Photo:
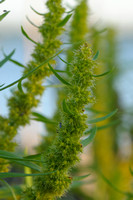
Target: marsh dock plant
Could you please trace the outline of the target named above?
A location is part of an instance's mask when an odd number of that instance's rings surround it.
[[[24,126],[29,123],[30,119],[30,115],[32,111],[32,108],[37,106],[39,102],[40,95],[42,95],[45,88],[42,84],[44,82],[44,78],[51,75],[51,71],[47,65],[45,64],[30,76],[28,76],[27,80],[23,84],[19,85],[24,87],[22,92],[22,87],[20,90],[16,90],[12,92],[12,97],[8,100],[9,114],[7,118],[0,115],[0,149],[2,150],[13,151],[16,144],[12,141],[14,137],[17,133],[17,131],[20,126]],[[60,36],[63,30],[62,26],[59,25],[62,19],[62,14],[64,13],[64,9],[61,4],[61,0],[52,1],[54,0],[48,0],[46,4],[49,10],[49,12],[43,15],[44,19],[44,23],[39,27],[39,31],[42,36],[42,43],[35,43],[35,47],[34,51],[32,55],[32,59],[25,68],[23,75],[27,74],[30,71],[46,60],[51,57],[55,54],[62,44],[58,37]],[[8,171],[7,165],[0,165],[0,172]],[[55,61],[50,61],[51,65],[55,63]],[[25,32],[22,27],[22,32]],[[4,162],[1,159],[0,162]]]
[[[81,142],[81,138],[83,135],[83,133],[88,126],[86,122],[87,116],[84,112],[84,106],[93,101],[92,87],[94,86],[93,68],[95,67],[95,60],[93,62],[92,51],[87,43],[83,44],[79,50],[75,51],[74,58],[71,67],[71,72],[72,76],[69,80],[69,82],[66,86],[67,94],[66,100],[63,100],[61,114],[61,122],[60,120],[61,125],[58,129],[58,134],[55,141],[49,149],[48,153],[44,154],[44,158],[45,165],[44,163],[43,173],[47,172],[45,171],[54,172],[53,174],[37,177],[33,185],[30,196],[33,196],[33,198],[27,198],[26,194],[30,195],[29,194],[29,187],[24,195],[23,199],[32,200],[30,199],[43,200],[53,200],[57,198],[57,197],[61,197],[68,188],[72,182],[72,178],[69,174],[71,168],[80,160],[79,157],[80,152],[82,152],[83,148]]]
[[[69,42],[71,46],[67,49],[66,58],[67,56],[66,68],[65,68],[67,71],[67,79],[69,79],[69,72],[68,72],[71,67],[72,66],[68,64],[73,60],[73,54],[76,49],[78,49],[84,42],[86,34],[87,36],[88,30],[88,11],[89,9],[87,4],[87,0],[82,0],[80,1],[79,1],[75,9],[74,10],[71,22],[68,30]],[[57,88],[58,96],[57,105],[57,109],[50,123],[47,123],[45,124],[47,129],[48,135],[44,135],[46,136],[42,137],[42,140],[40,144],[37,148],[40,151],[46,151],[49,147],[49,146],[54,139],[57,133],[55,131],[57,124],[52,122],[54,122],[58,119],[60,119],[60,111],[61,103],[65,97],[65,92],[64,88]]]

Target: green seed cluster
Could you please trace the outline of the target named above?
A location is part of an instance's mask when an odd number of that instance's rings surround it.
[[[29,75],[28,80],[23,83],[23,87],[24,93],[20,91],[16,91],[12,92],[12,96],[9,100],[8,103],[9,111],[9,115],[8,120],[1,116],[0,128],[1,138],[0,143],[2,144],[0,147],[1,149],[10,151],[13,150],[14,143],[11,142],[17,132],[17,129],[21,126],[23,126],[29,123],[30,119],[29,117],[31,113],[33,107],[35,107],[38,105],[40,97],[42,94],[44,90],[44,86],[42,86],[42,85],[44,78],[51,75],[51,71],[49,69],[47,65],[43,65],[42,67],[35,72],[30,76]],[[44,15],[44,20],[45,20],[41,27],[40,26],[39,30],[42,35],[42,39],[43,39],[42,43],[37,43],[37,44],[32,55],[32,61],[30,61],[27,67],[24,71],[24,75],[28,73],[28,72],[36,67],[50,57],[52,57],[60,47],[61,43],[62,44],[58,37],[62,32],[63,28],[58,26],[61,20],[62,14],[64,13],[64,9],[61,5],[61,0],[48,0],[46,4],[49,10],[49,12],[48,13]],[[0,167],[0,171],[4,171],[2,166],[2,170],[1,168],[1,164]],[[51,61],[51,63],[55,63],[55,61]]]
[[[80,45],[84,43],[83,40],[84,42],[85,37],[88,32],[88,9],[87,0],[80,0],[74,11],[74,12],[71,24],[71,28],[69,34],[69,39],[70,43],[72,43],[71,47],[67,50],[67,61],[70,62],[72,61],[73,57],[73,51],[79,48]],[[44,151],[46,152],[49,147],[49,146],[55,138],[58,133],[58,129],[56,134],[55,130],[57,127],[56,125],[46,124],[47,132],[48,130],[48,135],[43,137],[42,140],[41,144],[37,148],[37,150],[42,151],[40,152]],[[59,119],[60,117],[60,106],[61,102],[65,97],[65,91],[64,89],[60,89],[58,92],[58,99],[57,106],[57,110],[52,120],[54,121]],[[70,66],[71,68],[71,65],[67,65],[67,66],[68,71]]]
[[[72,64],[71,71],[70,86],[67,86],[67,93],[66,104],[69,111],[62,109],[61,114],[62,112],[61,119],[61,126],[57,137],[53,145],[49,149],[48,154],[44,155],[45,167],[44,171],[56,171],[49,175],[42,177],[37,178],[35,182],[36,200],[52,200],[63,195],[68,188],[72,181],[72,179],[69,174],[69,171],[73,165],[74,166],[79,159],[79,153],[82,152],[82,146],[79,139],[83,136],[83,133],[87,127],[86,122],[87,115],[84,112],[84,106],[93,101],[93,95],[91,89],[94,85],[94,81],[92,76],[95,63],[92,58],[92,52],[88,44],[86,43],[80,47],[80,49],[75,52],[74,56],[74,60]]]

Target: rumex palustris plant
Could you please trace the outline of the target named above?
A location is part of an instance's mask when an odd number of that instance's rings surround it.
[[[61,113],[61,117],[60,121],[61,125],[58,130],[58,134],[55,141],[51,146],[46,154],[44,154],[44,167],[42,170],[44,173],[48,171],[53,173],[49,175],[41,176],[35,179],[30,195],[32,195],[33,199],[40,200],[46,199],[47,200],[53,200],[63,195],[70,185],[72,181],[72,177],[69,174],[70,170],[76,163],[79,159],[79,154],[83,149],[81,142],[81,138],[84,132],[88,126],[86,122],[88,116],[84,112],[84,107],[89,103],[93,102],[92,86],[94,88],[94,83],[93,70],[96,65],[92,55],[92,51],[88,44],[86,43],[80,47],[79,50],[75,51],[74,55],[74,59],[71,65],[70,74],[71,72],[71,77],[66,87],[67,93],[66,101],[64,99]],[[29,194],[29,187],[24,195],[25,199]]]
[[[43,92],[45,88],[42,84],[45,77],[50,76],[51,72],[46,64],[41,66],[43,67],[40,68],[30,76],[28,78],[23,84],[24,92],[20,91],[21,90],[16,90],[12,92],[12,97],[8,101],[9,112],[9,116],[7,117],[0,116],[0,146],[1,150],[13,151],[16,144],[12,141],[14,137],[17,133],[18,128],[21,126],[25,126],[30,120],[29,116],[30,116],[33,107],[37,106],[39,102],[39,97]],[[46,4],[50,12],[44,14],[44,23],[39,27],[39,31],[42,36],[42,42],[36,43],[34,51],[32,55],[32,59],[24,70],[23,75],[27,74],[30,71],[49,58],[53,56],[60,47],[62,43],[58,37],[60,36],[63,30],[62,26],[59,26],[62,18],[62,14],[64,13],[64,9],[61,4],[61,0],[52,1],[54,0],[48,0]],[[0,171],[8,171],[6,165],[0,165]],[[55,63],[54,60],[49,63]],[[3,162],[3,160],[0,161]]]
[[[79,48],[81,44],[83,44],[85,40],[85,36],[87,35],[88,31],[88,10],[87,0],[80,0],[78,4],[74,10],[74,11],[68,32],[70,46],[67,50],[67,56],[66,54],[67,60],[65,69],[66,71],[67,79],[69,79],[69,68],[71,68],[71,65],[69,65],[73,58],[73,54],[75,50]],[[57,109],[51,121],[51,123],[46,123],[46,127],[48,132],[48,135],[44,136],[39,146],[37,147],[39,151],[46,151],[49,147],[50,143],[52,142],[55,137],[56,133],[55,130],[57,127],[57,123],[54,123],[56,120],[60,118],[60,109],[61,103],[65,97],[65,92],[64,88],[59,88],[58,90],[58,94]]]

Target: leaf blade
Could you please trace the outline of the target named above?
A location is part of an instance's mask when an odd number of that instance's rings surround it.
[[[48,62],[48,65],[50,69],[59,80],[64,84],[70,86],[72,84],[69,83],[58,74],[52,67]]]
[[[7,11],[1,15],[0,16],[0,21],[2,21],[7,15],[10,11]],[[0,3],[2,3],[1,1]]]
[[[108,71],[98,75],[91,75],[94,77],[101,77],[106,75],[112,72],[112,70],[110,70]]]
[[[27,21],[32,25],[37,28],[39,28],[39,26],[38,26],[31,21],[27,15],[26,17]]]
[[[28,36],[28,35],[25,31],[22,25],[21,27],[21,31],[24,36],[29,40],[35,44],[37,44],[37,42],[36,42]]]
[[[30,7],[36,14],[44,16],[46,14],[41,13],[37,11],[31,6]]]
[[[85,181],[73,181],[70,187],[72,188],[76,188],[86,184],[91,184],[95,182],[97,180],[91,179],[93,180]]]
[[[7,173],[1,172],[0,174],[0,178],[3,178],[1,179],[6,178],[19,177],[33,176],[42,176],[51,174],[55,172],[56,171],[51,171],[53,172],[39,173],[30,174],[20,173],[15,173],[11,172]]]
[[[91,131],[90,135],[85,139],[81,141],[82,146],[85,147],[93,141],[96,135],[97,129],[96,125]]]
[[[1,0],[0,3],[2,3],[6,0]]]
[[[56,26],[60,27],[64,26],[69,20],[71,18],[72,14],[69,14]]]
[[[98,58],[99,54],[99,49],[94,56],[92,60],[94,61]]]
[[[24,93],[22,86],[22,81],[19,81],[18,84],[18,88],[21,93]]]
[[[69,63],[63,59],[59,56],[57,56],[61,61],[68,65],[72,65],[73,64]]]
[[[15,52],[15,48],[8,56],[4,56],[6,57],[1,61],[0,62],[0,67],[2,67],[6,62],[10,60],[10,59],[13,55]]]
[[[63,50],[61,50],[58,52],[53,56],[49,58],[40,64],[40,65],[33,69],[25,75],[15,81],[8,85],[0,89],[0,91],[4,90],[14,85],[20,81],[21,81],[29,76],[34,72],[44,65],[45,64],[47,63],[61,53]]]
[[[117,113],[118,109],[115,109],[115,110],[108,114],[102,117],[93,119],[92,120],[88,120],[88,123],[95,123],[100,122],[107,119],[111,117]]]
[[[73,181],[79,181],[86,178],[92,174],[88,174],[86,175],[73,177]]]
[[[0,151],[0,158],[7,159],[5,160],[10,160],[16,163],[21,165],[26,166],[32,169],[40,172],[41,170],[40,166],[30,162],[32,161],[36,162],[34,160],[30,160],[22,158],[10,152],[5,151],[1,150]]]
[[[25,66],[21,63],[13,59],[9,59],[9,61],[21,67],[26,68],[26,66]]]
[[[31,114],[37,118],[31,118],[37,121],[41,121],[41,122],[53,124],[57,124],[58,123],[47,118],[43,115],[39,113],[35,112],[31,112],[33,113]]]

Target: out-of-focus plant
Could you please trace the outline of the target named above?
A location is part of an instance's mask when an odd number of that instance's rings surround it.
[[[109,180],[112,183],[118,188],[117,192],[109,187],[112,184],[106,184],[106,179],[98,179],[97,193],[96,198],[102,199],[108,197],[108,199],[122,199],[122,192],[121,192],[125,185],[130,189],[130,180],[129,165],[130,159],[127,163],[123,162],[119,156],[118,148],[117,131],[117,127],[121,125],[121,121],[119,117],[114,117],[112,123],[108,120],[98,123],[98,131],[99,133],[96,138],[93,146],[94,156],[94,161],[95,165],[100,169]],[[114,109],[115,107],[119,107],[116,92],[113,87],[113,83],[117,76],[118,70],[117,72],[116,55],[116,38],[115,40],[116,33],[112,28],[108,28],[104,34],[96,34],[97,32],[94,28],[92,36],[94,36],[93,41],[94,49],[95,51],[100,50],[100,54],[99,59],[101,67],[97,68],[96,72],[100,74],[104,71],[108,71],[112,72],[107,76],[102,79],[97,80],[97,86],[95,92],[96,97],[97,101],[93,108],[95,114],[102,116],[104,112]],[[122,169],[124,164],[125,169]],[[119,192],[119,188],[121,191]],[[102,141],[101,139],[102,136]]]

